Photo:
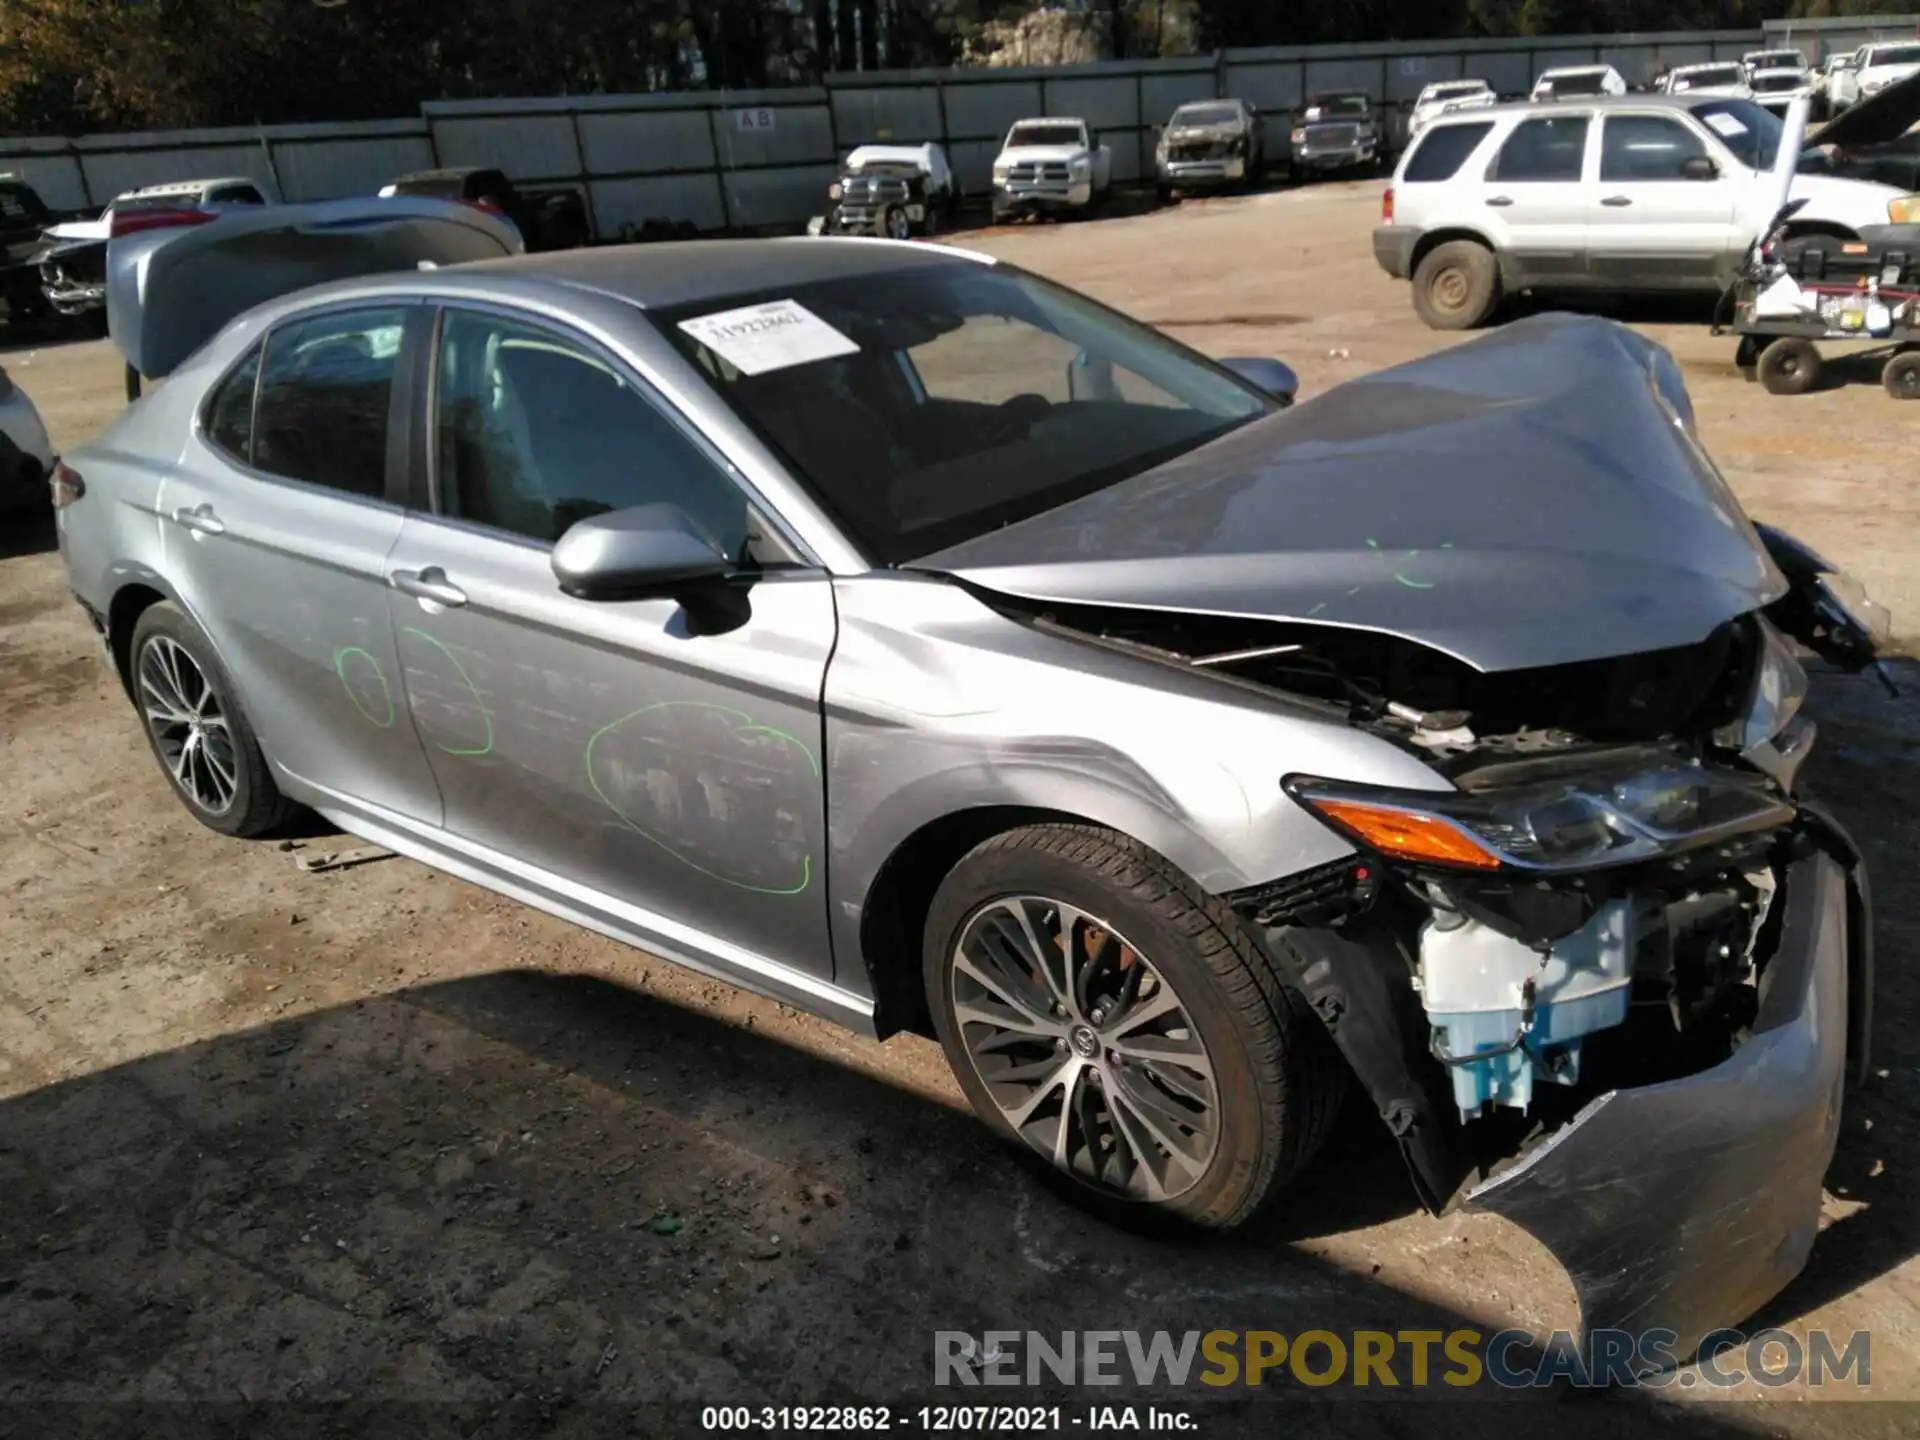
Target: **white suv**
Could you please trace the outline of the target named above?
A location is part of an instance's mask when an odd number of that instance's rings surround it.
[[[1438,117],[1403,156],[1374,234],[1375,257],[1390,276],[1413,281],[1414,308],[1433,329],[1468,329],[1486,321],[1505,292],[1528,290],[1719,290],[1731,279],[1763,223],[1772,198],[1763,176],[1774,165],[1783,130],[1781,119],[1747,99],[1646,96],[1501,107]],[[1802,173],[1793,180],[1791,196],[1805,201],[1788,233],[1856,237],[1861,228],[1909,218],[1902,191],[1869,182]]]

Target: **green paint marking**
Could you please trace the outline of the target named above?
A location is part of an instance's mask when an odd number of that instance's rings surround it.
[[[1435,583],[1416,581],[1409,578],[1403,574],[1396,572],[1394,577],[1398,583],[1408,588],[1419,590],[1428,590],[1436,588]]]
[[[472,696],[486,726],[486,740],[480,747],[456,748],[435,742],[436,747],[449,756],[462,757],[481,757],[492,753],[495,741],[491,713],[472,681],[466,669],[451,649],[436,637],[416,627],[406,627],[403,633],[417,637],[438,649],[452,664],[461,682]]]
[[[1306,614],[1310,617],[1319,614],[1327,608],[1326,602],[1320,602],[1311,608]]]
[[[356,710],[367,720],[380,728],[391,728],[397,717],[397,710],[388,681],[377,659],[365,649],[354,644],[335,650],[334,661],[336,673]],[[362,657],[372,668],[373,677],[380,683],[385,705],[385,717],[374,713],[364,701],[347,676],[347,661],[354,656]]]
[[[804,892],[811,884],[811,856],[803,854],[800,879],[791,887],[767,887],[744,882],[709,869],[692,860],[633,820],[601,787],[594,772],[594,751],[602,738],[642,715],[675,708],[707,710],[745,722],[738,730],[743,734],[761,734],[775,737],[797,747],[807,760],[813,777],[821,775],[817,758],[806,743],[782,729],[761,724],[748,714],[731,707],[704,702],[666,701],[641,707],[603,726],[590,737],[583,752],[587,781],[594,792],[625,826],[694,871],[721,883],[754,893],[775,896],[793,896]]]

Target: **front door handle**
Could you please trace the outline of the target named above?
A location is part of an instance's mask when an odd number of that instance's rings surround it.
[[[1486,199],[1485,205],[1498,208],[1510,207],[1514,202],[1509,196],[1494,196]]]
[[[430,566],[418,571],[396,570],[389,575],[389,582],[394,589],[419,599],[450,607],[464,606],[468,599],[466,593],[450,582],[444,570],[437,566]]]
[[[210,504],[204,503],[194,507],[178,507],[171,513],[174,522],[194,534],[210,536],[224,534],[225,526],[218,518]]]
[[[1629,206],[1633,203],[1629,197],[1616,195],[1603,198],[1601,202],[1603,206],[1619,208]]]

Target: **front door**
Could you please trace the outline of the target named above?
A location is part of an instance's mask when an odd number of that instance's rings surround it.
[[[212,638],[270,759],[317,792],[300,798],[348,797],[433,824],[441,819],[440,795],[418,738],[404,710],[384,577],[386,561],[404,522],[388,442],[402,349],[431,316],[422,305],[388,305],[311,314],[276,327],[214,389],[181,462],[163,483],[160,499],[170,570],[195,616]]]
[[[1586,114],[1558,114],[1527,119],[1514,128],[1490,163],[1481,192],[1485,222],[1509,268],[1509,284],[1519,287],[1586,284],[1590,189],[1584,178],[1590,119]]]
[[[771,965],[828,981],[821,689],[836,630],[831,584],[823,573],[791,563],[720,460],[612,355],[550,325],[497,312],[449,308],[442,316],[428,434],[431,512],[409,515],[389,562],[390,595],[409,708],[445,797],[447,840],[512,884],[528,886],[601,927],[678,958],[715,957],[749,982]],[[726,552],[763,571],[747,592],[750,614],[726,633],[703,633],[674,599],[589,602],[561,594],[550,568],[551,545],[572,523],[595,514],[663,501],[677,505]]]
[[[1595,278],[1629,288],[1698,288],[1715,285],[1729,251],[1737,248],[1733,238],[1737,184],[1734,178],[1720,171],[1703,138],[1679,118],[1668,114],[1613,113],[1605,116],[1601,138],[1598,197],[1590,236],[1590,267]],[[1686,174],[1689,163],[1715,166],[1711,173]]]

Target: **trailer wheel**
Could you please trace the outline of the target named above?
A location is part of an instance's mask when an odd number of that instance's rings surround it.
[[[1775,341],[1762,352],[1758,365],[1758,377],[1764,389],[1770,394],[1781,396],[1797,396],[1812,390],[1818,382],[1822,366],[1820,353],[1812,342],[1798,337],[1785,337]]]
[[[1882,373],[1882,383],[1889,395],[1898,400],[1920,400],[1920,351],[1902,351],[1887,361]]]

